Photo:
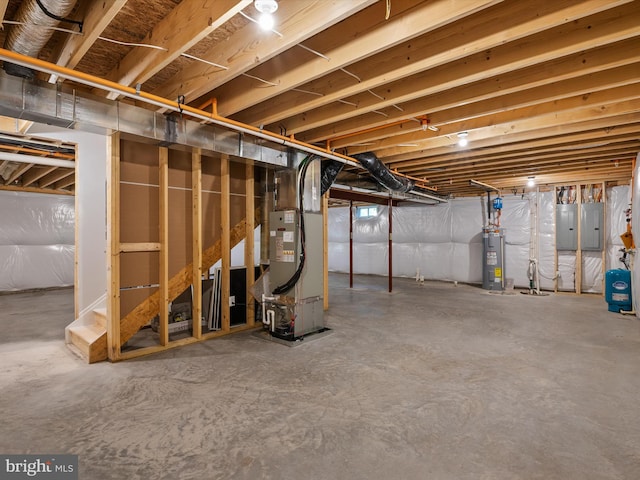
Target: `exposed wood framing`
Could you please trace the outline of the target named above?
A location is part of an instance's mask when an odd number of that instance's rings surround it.
[[[74,192],[69,190],[59,190],[47,189],[35,187],[22,187],[11,185],[6,186],[4,185],[0,185],[0,190],[25,192],[49,194],[66,195],[74,196]]]
[[[230,233],[230,163],[228,155],[223,154],[221,157],[221,216],[221,277],[221,329],[224,331],[230,331],[230,307],[229,303],[230,295],[230,264],[231,256]]]
[[[30,164],[23,164],[13,172],[11,176],[5,181],[5,185],[10,185],[24,173],[30,169],[35,165],[32,163]]]
[[[107,224],[106,228],[107,234],[107,320],[107,347],[109,360],[116,361],[120,359],[121,352],[120,313],[120,132],[115,132],[111,137],[110,152],[107,156]]]
[[[138,305],[122,319],[120,327],[120,344],[122,344],[132,337],[141,327],[148,323],[150,319],[159,314],[160,308],[160,291],[154,293]],[[174,299],[184,291],[192,282],[193,264],[188,264],[169,280],[169,295],[170,301]],[[203,253],[203,271],[207,271],[212,266],[221,259],[222,247],[222,242],[220,238],[215,244],[206,249]],[[245,219],[231,229],[229,237],[231,247],[235,246],[245,237],[246,231]],[[255,212],[256,226],[261,222],[261,212],[259,208]],[[212,334],[205,334],[202,339],[212,338]]]
[[[202,316],[202,276],[203,272],[202,263],[202,251],[203,247],[202,242],[203,227],[202,208],[202,166],[201,153],[200,149],[195,149],[192,153],[192,245],[192,272],[193,298],[192,317],[193,319],[192,334],[194,338],[199,339],[202,337],[202,323],[200,320]]]
[[[334,2],[328,10],[325,3],[314,0],[298,0],[294,2],[281,2],[277,13],[282,25],[278,28],[283,38],[273,35],[261,38],[258,42],[253,33],[255,25],[249,24],[225,40],[223,49],[214,49],[202,59],[213,63],[222,65],[229,69],[223,71],[211,65],[200,63],[193,66],[189,71],[178,72],[173,78],[154,93],[167,98],[174,98],[182,94],[190,98],[197,98],[228,80],[241,81],[240,75],[255,66],[255,59],[268,59],[295,46],[330,25],[337,23],[350,14],[354,13],[373,3],[376,0],[351,0],[347,2]],[[319,68],[315,65],[309,70]],[[317,62],[319,66],[323,62]]]
[[[68,35],[58,51],[55,55],[54,63],[70,68],[75,68],[83,57],[91,47],[120,10],[126,4],[127,0],[93,0],[81,2],[81,10],[77,16],[83,20],[83,35]],[[53,75],[50,79],[51,83],[55,82],[56,78]]]
[[[168,194],[169,190],[168,169],[168,149],[165,147],[159,147],[159,229],[160,247],[159,282],[160,286],[159,290],[161,299],[159,317],[159,339],[160,345],[165,346],[169,343],[169,335],[168,326],[169,314],[168,310],[171,299],[169,293],[169,203]]]
[[[32,169],[27,172],[23,175],[21,180],[22,182],[22,187],[27,187],[31,185],[40,179],[54,171],[58,167],[45,167],[47,168]]]
[[[249,290],[253,285],[255,281],[255,267],[254,227],[255,197],[254,164],[247,163],[245,170],[246,174],[245,187],[245,197],[246,227],[244,257],[246,268],[247,304],[246,310],[247,318],[247,325],[252,326],[255,324],[255,304],[251,295],[249,295]]]
[[[146,81],[200,41],[213,32],[250,4],[253,0],[220,0],[213,2],[206,0],[184,0],[173,10],[143,39],[141,43],[154,45],[163,48],[151,50],[141,47],[135,48],[107,75],[107,79],[129,86]],[[112,99],[116,98],[117,94],[110,93],[108,97]]]
[[[137,243],[120,243],[119,249],[120,253],[140,252],[161,251],[161,244],[158,242],[139,242]]]

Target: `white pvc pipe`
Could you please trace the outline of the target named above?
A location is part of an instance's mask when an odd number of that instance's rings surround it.
[[[0,152],[0,160],[5,160],[13,162],[33,164],[48,166],[71,168],[75,168],[75,161],[60,159],[43,157],[30,155],[10,153],[8,152]]]

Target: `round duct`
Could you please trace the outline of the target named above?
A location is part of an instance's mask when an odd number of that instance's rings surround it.
[[[21,4],[14,20],[22,23],[11,26],[6,38],[4,48],[13,51],[36,58],[42,49],[51,37],[54,31],[50,28],[58,25],[60,21],[52,17],[65,17],[69,15],[76,3],[76,0],[25,0]],[[31,79],[35,78],[35,73],[32,69],[4,61],[3,68],[8,74]]]

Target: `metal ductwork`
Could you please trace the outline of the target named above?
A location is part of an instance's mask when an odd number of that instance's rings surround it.
[[[76,4],[76,0],[24,0],[19,7],[15,20],[22,23],[10,26],[5,42],[5,49],[13,51],[36,58],[53,34],[54,30],[46,27],[55,27],[59,25],[60,19],[70,14]],[[35,71],[30,68],[4,61],[3,68],[8,74],[30,79],[35,78]]]

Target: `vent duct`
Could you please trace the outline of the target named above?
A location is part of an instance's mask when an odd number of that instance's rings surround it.
[[[58,18],[65,17],[70,14],[77,0],[24,0],[19,7],[15,20],[22,23],[10,26],[5,42],[5,49],[36,58],[53,34],[54,30],[47,27],[56,27],[60,22]],[[24,78],[33,79],[36,72],[31,68],[4,61],[3,68],[8,74]]]
[[[384,187],[394,192],[405,193],[411,191],[414,187],[414,183],[406,178],[398,176],[389,170],[383,162],[381,162],[373,152],[365,152],[365,153],[353,155],[353,158],[357,159],[364,168],[369,171],[374,178]]]

